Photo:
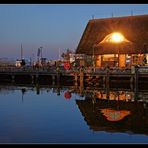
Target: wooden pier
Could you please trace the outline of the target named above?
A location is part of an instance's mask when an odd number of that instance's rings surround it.
[[[75,68],[74,68],[70,70],[58,69],[58,71],[55,67],[54,69],[49,69],[45,68],[35,69],[31,67],[27,68],[21,67],[23,68],[10,67],[0,68],[0,82],[6,81],[14,83],[20,82],[23,83],[31,83],[33,84],[42,82],[43,83],[49,83],[54,85],[59,83],[60,84],[65,82],[72,83],[76,86],[80,86],[81,88],[85,87],[89,85],[95,85],[96,87],[102,85],[106,90],[108,86],[110,86],[114,87],[114,85],[124,85],[124,84],[128,85],[132,88],[130,89],[135,89],[137,90],[138,88],[143,86],[143,84],[147,84],[148,82],[148,67],[145,66],[141,67],[143,66],[139,67],[133,67],[130,69],[117,69],[101,68],[97,68],[94,70],[87,68],[89,69],[79,68],[81,69]]]

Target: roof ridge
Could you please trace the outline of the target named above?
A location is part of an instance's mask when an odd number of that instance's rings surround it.
[[[129,16],[131,15],[127,16],[119,16],[115,17],[117,16],[111,17],[102,18],[90,19],[89,22],[92,22],[100,20],[98,21],[102,20],[106,20],[115,19],[119,19],[123,18],[121,19],[126,18],[130,18],[143,17],[148,17],[148,14],[144,14],[142,15],[137,15]]]

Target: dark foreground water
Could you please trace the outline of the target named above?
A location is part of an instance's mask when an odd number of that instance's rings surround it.
[[[126,91],[110,91],[108,94],[105,90],[95,91],[96,90],[91,91],[89,90],[82,93],[81,90],[75,90],[72,88],[65,88],[61,89],[57,88],[43,88],[37,89],[33,87],[27,87],[1,86],[0,91],[0,143],[106,143],[148,143],[148,119],[147,102],[141,102],[147,99],[147,92],[143,92],[135,95],[135,93]],[[138,94],[143,99],[139,101],[133,101]]]

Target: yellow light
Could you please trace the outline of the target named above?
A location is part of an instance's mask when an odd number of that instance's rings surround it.
[[[118,43],[127,42],[125,43],[129,42],[127,43],[131,42],[125,38],[121,33],[117,32],[113,32],[113,33],[107,35],[100,43]]]
[[[111,37],[111,42],[115,42],[120,43],[118,42],[123,42],[124,38],[122,34],[120,33],[113,33]]]

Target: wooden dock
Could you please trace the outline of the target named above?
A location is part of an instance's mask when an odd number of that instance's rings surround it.
[[[83,69],[85,68],[74,68],[70,70],[66,70],[58,68],[58,69],[54,68],[52,69],[44,68],[40,68],[36,69],[32,67],[27,68],[25,67],[18,68],[14,67],[10,67],[0,68],[0,82],[6,81],[10,82],[20,82],[33,83],[31,84],[42,82],[55,84],[67,82],[68,83],[72,83],[76,86],[81,86],[81,88],[91,85],[95,85],[97,87],[101,85],[105,88],[109,86],[120,85],[128,84],[132,89],[138,89],[138,87],[148,83],[148,67],[145,66],[141,67],[136,67],[129,69],[120,69],[116,68],[112,69],[106,68],[97,68],[93,70],[89,68]]]

